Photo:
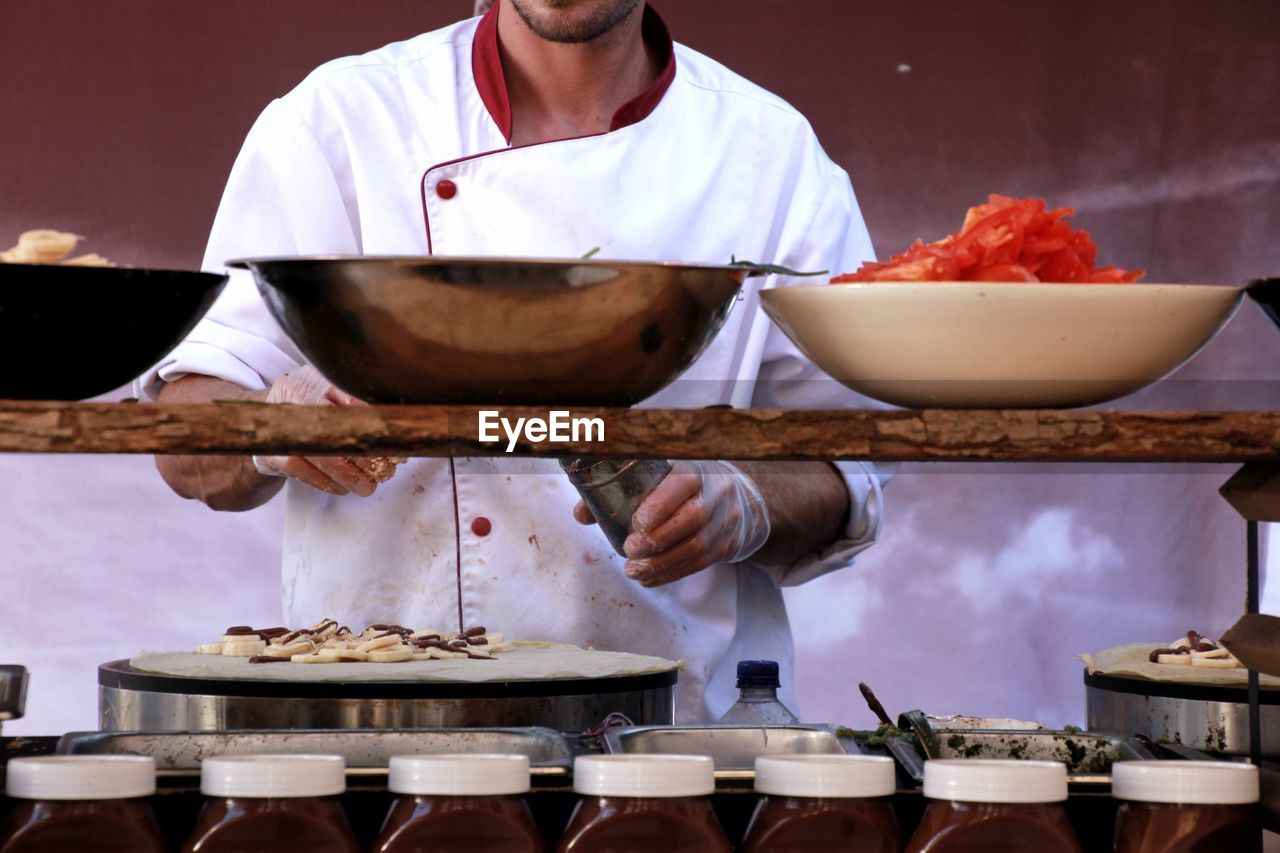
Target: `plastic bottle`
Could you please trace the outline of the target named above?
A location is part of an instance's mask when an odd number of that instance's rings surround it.
[[[760,660],[739,661],[737,668],[737,686],[740,692],[740,698],[719,721],[723,724],[758,725],[796,725],[799,721],[795,714],[778,699],[777,692],[780,685],[778,664],[774,661]]]

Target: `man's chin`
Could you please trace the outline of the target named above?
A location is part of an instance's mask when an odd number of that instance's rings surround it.
[[[639,4],[641,0],[511,0],[516,12],[530,30],[541,39],[558,43],[579,44],[593,41],[609,33],[625,20]]]

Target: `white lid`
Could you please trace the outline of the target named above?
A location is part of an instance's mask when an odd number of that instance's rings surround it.
[[[1066,767],[1063,763],[1049,761],[995,760],[932,760],[925,763],[923,792],[927,798],[952,801],[990,803],[1046,803],[1065,801],[1068,796]]]
[[[345,765],[342,756],[320,755],[243,755],[210,757],[203,760],[201,770],[201,792],[208,796],[223,797],[274,798],[315,797],[341,794],[345,789]]]
[[[390,760],[388,789],[397,794],[454,796],[523,794],[530,790],[529,761],[528,756],[513,754],[440,754],[434,755],[393,756]]]
[[[574,760],[574,789],[577,793],[594,796],[641,797],[689,797],[710,795],[715,789],[714,762],[709,756],[675,755],[605,755],[601,756],[580,756]]]
[[[755,761],[755,791],[769,795],[821,798],[852,798],[888,796],[894,793],[896,786],[895,763],[892,758],[875,756],[827,754],[760,756]]]
[[[44,757],[16,758],[8,762],[6,785],[8,796],[27,800],[94,800],[121,799],[152,796],[156,789],[156,773],[154,759],[148,756],[48,756]]]
[[[1117,799],[1160,803],[1210,805],[1252,804],[1259,801],[1259,775],[1257,767],[1247,764],[1210,761],[1171,761],[1117,761],[1112,767],[1112,795]]]

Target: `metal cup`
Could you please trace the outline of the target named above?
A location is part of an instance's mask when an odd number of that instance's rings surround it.
[[[672,468],[667,460],[621,460],[590,457],[560,459],[561,465],[616,552],[625,557],[624,544],[630,531],[633,513],[648,494],[665,478]]]

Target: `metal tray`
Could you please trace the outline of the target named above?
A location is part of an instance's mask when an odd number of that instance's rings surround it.
[[[1069,783],[1076,785],[1111,785],[1110,769],[1113,762],[1127,760],[1152,760],[1157,757],[1146,739],[1139,736],[1083,731],[1049,730],[1011,730],[935,729],[943,759],[1016,759],[1060,761],[1067,765]],[[914,743],[902,737],[885,737],[885,746],[911,778],[922,783],[925,760]]]
[[[223,732],[71,732],[59,740],[57,754],[130,754],[154,756],[159,774],[169,776],[198,775],[201,759],[211,755],[303,753],[341,754],[345,759],[349,776],[386,776],[391,756],[405,754],[453,753],[511,753],[529,756],[532,775],[561,776],[570,774],[573,752],[565,736],[551,728],[518,728],[438,729],[410,731],[367,730],[266,730]]]
[[[717,778],[754,779],[754,763],[757,756],[776,754],[836,754],[856,752],[857,748],[838,736],[833,727],[821,725],[759,726],[708,725],[676,727],[628,727],[608,729],[603,736],[605,752],[612,754],[669,754],[706,755],[712,757],[715,763]]]

